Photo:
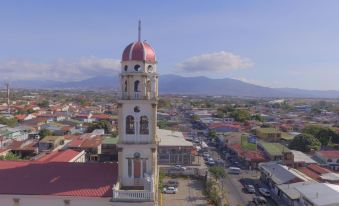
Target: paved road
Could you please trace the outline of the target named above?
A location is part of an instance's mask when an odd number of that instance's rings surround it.
[[[193,180],[188,178],[186,179],[176,179],[179,181],[179,185],[177,194],[163,194],[163,206],[207,206],[209,205],[207,199],[203,194],[202,192],[203,190],[203,186],[201,182],[197,180]]]
[[[258,183],[259,179],[259,172],[256,171],[244,170],[241,171],[241,174],[237,175],[229,174],[228,173],[227,169],[225,169],[226,173],[227,174],[225,178],[221,179],[223,186],[227,192],[228,201],[231,206],[242,205],[249,205],[253,199],[254,196],[259,194],[250,194],[245,191],[244,186],[247,184],[257,185],[255,184]],[[214,147],[209,147],[209,152],[213,159],[217,160],[221,158],[219,154]],[[277,205],[274,201],[269,198],[268,199],[268,206],[275,206]],[[230,166],[230,162],[225,161],[225,168],[228,168]]]

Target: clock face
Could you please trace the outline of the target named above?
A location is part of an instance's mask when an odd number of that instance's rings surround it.
[[[148,72],[153,72],[153,67],[152,66],[148,66]]]

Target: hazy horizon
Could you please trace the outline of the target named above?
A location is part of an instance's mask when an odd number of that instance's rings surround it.
[[[27,80],[46,80],[69,81],[82,80],[97,76],[118,74],[120,67],[120,60],[123,49],[130,43],[137,39],[137,20],[142,19],[142,39],[146,39],[155,49],[159,63],[158,68],[160,74],[172,74],[184,76],[205,76],[211,78],[232,78],[257,85],[275,88],[293,88],[319,90],[339,90],[339,62],[338,58],[339,48],[339,27],[335,27],[339,14],[337,10],[339,2],[335,1],[320,2],[316,1],[286,1],[282,2],[252,1],[236,2],[230,1],[216,2],[176,1],[166,2],[148,1],[141,4],[125,1],[55,1],[29,0],[24,2],[14,1],[3,1],[0,8],[0,24],[2,28],[0,58],[0,81]]]

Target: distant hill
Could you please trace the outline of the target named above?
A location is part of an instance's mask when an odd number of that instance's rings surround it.
[[[245,97],[298,97],[307,98],[305,97],[314,98],[339,98],[339,91],[301,90],[303,89],[285,88],[272,88],[260,86],[229,78],[219,79],[213,79],[205,77],[185,77],[174,75],[161,75],[159,81],[159,91],[163,94],[183,94],[206,95],[219,95]],[[40,88],[49,89],[106,89],[119,90],[119,76],[99,76],[80,81],[67,82],[47,81],[13,81],[12,85],[17,88],[42,89]]]

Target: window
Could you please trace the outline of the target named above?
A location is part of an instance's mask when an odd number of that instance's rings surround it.
[[[332,162],[332,159],[328,159],[327,162]]]
[[[135,71],[139,71],[140,67],[140,65],[135,65],[134,68]]]
[[[339,159],[337,159],[336,163],[339,163]]]
[[[153,70],[153,68],[150,64],[147,68],[148,72],[152,72]]]
[[[140,134],[149,134],[149,131],[148,120],[147,116],[141,116],[140,119]]]
[[[127,92],[127,79],[124,84],[124,91]]]
[[[132,160],[130,159],[128,159],[128,176],[131,177],[132,173]]]
[[[134,117],[130,115],[126,117],[126,134],[134,134],[135,130],[134,132],[135,129],[133,128],[135,128],[134,123]]]
[[[137,79],[134,83],[134,92],[139,92],[139,87],[140,81],[138,80]]]
[[[126,64],[124,67],[124,71],[127,71],[128,70],[128,66]]]
[[[137,105],[135,108],[134,106],[134,111],[135,113],[139,113],[140,111],[140,109]]]

